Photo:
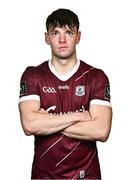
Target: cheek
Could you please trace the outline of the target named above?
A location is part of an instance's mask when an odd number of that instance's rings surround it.
[[[54,42],[50,44],[52,51],[56,51],[54,52],[58,51],[58,43],[55,42],[54,44]]]
[[[76,44],[76,40],[74,39],[73,41],[72,39],[69,43],[69,45],[71,48],[75,48]]]
[[[50,46],[53,48],[55,48],[57,45],[58,44],[57,41],[53,40],[50,41]]]

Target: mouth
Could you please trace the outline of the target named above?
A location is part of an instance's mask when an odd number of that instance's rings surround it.
[[[59,49],[67,49],[69,47],[65,46],[60,46]]]

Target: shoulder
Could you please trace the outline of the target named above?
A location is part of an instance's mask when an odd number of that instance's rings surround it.
[[[23,73],[22,76],[28,76],[32,77],[33,76],[34,77],[39,76],[40,72],[43,72],[47,70],[48,62],[49,61],[46,61],[36,66],[30,66],[26,67],[26,68]]]
[[[107,78],[108,79],[107,75],[106,74],[103,70],[90,65],[83,61],[80,61],[80,70],[79,68],[80,72],[83,72],[81,73],[85,75],[86,74],[89,78],[91,80],[101,78]]]
[[[84,61],[80,60],[80,67],[85,70],[89,70],[93,68],[94,68],[94,67],[88,64]]]
[[[36,72],[42,70],[40,69],[45,70],[48,65],[48,61],[44,61],[44,62],[36,66],[28,66],[25,71],[31,71]]]

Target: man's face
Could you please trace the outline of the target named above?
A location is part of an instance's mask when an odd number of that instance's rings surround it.
[[[75,26],[73,29],[71,29],[67,26],[61,28],[59,27],[57,27],[53,29],[50,29],[49,32],[45,33],[45,37],[46,43],[50,45],[51,47],[53,57],[54,56],[61,59],[65,59],[69,58],[74,55],[76,46],[76,44],[78,44],[80,40],[80,32],[77,32],[77,30]]]

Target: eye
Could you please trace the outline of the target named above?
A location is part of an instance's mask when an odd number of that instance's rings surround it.
[[[71,36],[75,33],[71,31],[70,31],[66,31],[66,34],[70,36]]]
[[[52,36],[57,36],[59,34],[58,31],[54,31],[52,32],[51,33]]]

